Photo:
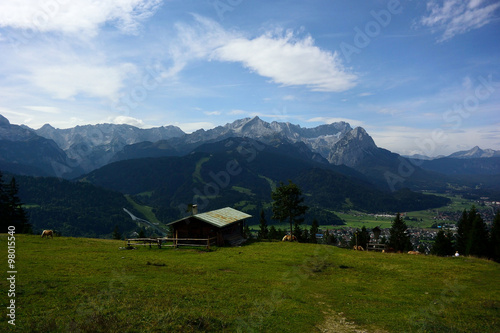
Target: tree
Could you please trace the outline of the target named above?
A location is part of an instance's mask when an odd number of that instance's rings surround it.
[[[363,226],[361,230],[357,229],[356,230],[353,236],[350,241],[349,245],[351,248],[356,245],[361,246],[365,249],[367,248],[367,244],[369,241],[370,237],[368,232],[365,226]]]
[[[389,238],[388,242],[388,246],[393,248],[393,250],[406,252],[407,251],[412,250],[412,245],[410,237],[407,233],[407,226],[401,217],[398,212],[391,226]]]
[[[311,225],[310,232],[309,241],[312,243],[317,243],[316,234],[318,234],[319,230],[319,228],[318,221],[314,218]]]
[[[269,232],[267,222],[265,216],[265,214],[264,209],[261,209],[260,216],[260,226],[259,224],[260,229],[258,232],[258,238],[259,240],[268,239],[269,237]]]
[[[491,256],[495,261],[500,262],[500,211],[497,211],[497,212],[494,219],[492,228],[490,234],[490,251],[489,251]]]
[[[251,230],[250,230],[248,225],[245,225],[243,229],[243,237],[249,240],[253,239],[252,233]]]
[[[276,230],[275,226],[271,226],[269,230],[269,239],[273,240],[274,239],[279,239],[279,235],[277,230]]]
[[[487,230],[484,222],[479,213],[473,205],[468,213],[465,209],[458,223],[457,238],[457,249],[459,253],[464,255],[487,256],[488,254],[488,247],[489,239]]]
[[[113,239],[118,240],[122,239],[121,238],[121,235],[119,231],[118,225],[115,225],[113,233]]]
[[[3,180],[3,176],[0,171],[0,221],[2,221],[2,231],[6,233],[9,226],[14,226],[17,233],[32,233],[31,226],[28,222],[28,219],[22,206],[23,204],[19,198],[18,194],[19,188],[14,177],[13,176],[9,184],[5,184]]]
[[[452,239],[453,235],[449,231],[446,235],[443,229],[439,230],[436,236],[435,241],[431,249],[430,253],[434,255],[441,256],[448,256],[453,254],[454,252],[453,244],[452,243]]]
[[[277,219],[281,222],[288,220],[290,227],[290,235],[294,235],[292,228],[294,224],[298,225],[303,222],[305,213],[308,209],[308,207],[302,204],[304,200],[300,188],[290,180],[287,186],[282,181],[279,186],[272,192],[271,196],[273,200],[272,207],[273,214],[272,218]]]

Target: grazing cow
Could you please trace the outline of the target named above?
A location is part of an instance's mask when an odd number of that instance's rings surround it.
[[[353,248],[354,250],[363,251],[364,251],[364,248],[362,246],[358,246],[354,245]]]
[[[52,239],[53,237],[53,231],[51,230],[43,230],[41,237],[43,238],[46,237],[48,238],[50,236]]]
[[[297,240],[296,236],[292,235],[285,235],[282,240],[283,241],[297,241]]]

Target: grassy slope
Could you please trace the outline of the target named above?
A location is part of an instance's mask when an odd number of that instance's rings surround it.
[[[42,239],[37,236],[17,235],[17,318],[16,322],[18,331],[57,332],[100,332],[124,331],[183,332],[205,331],[246,332],[317,332],[320,324],[337,319],[339,313],[349,321],[354,321],[358,328],[394,332],[500,332],[500,264],[473,258],[447,258],[359,252],[318,245],[290,243],[256,243],[238,248],[219,248],[211,252],[192,250],[142,248],[132,251],[118,250],[125,243],[120,241],[73,238]],[[7,305],[6,278],[0,280],[2,309]],[[2,315],[0,330],[5,331],[6,316]],[[0,244],[6,248],[6,234],[0,236]]]

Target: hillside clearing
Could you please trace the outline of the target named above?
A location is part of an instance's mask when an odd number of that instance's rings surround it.
[[[338,332],[338,324],[347,332],[427,332],[431,331],[450,332],[500,332],[500,288],[498,284],[500,264],[474,258],[446,258],[350,251],[323,245],[271,242],[255,243],[236,248],[219,248],[209,252],[192,249],[175,249],[141,248],[129,251],[118,249],[124,245],[123,241],[57,237],[53,239],[42,239],[38,236],[16,235],[16,328],[24,332],[111,332],[116,331],[141,332]],[[3,291],[1,300],[4,307],[8,304],[7,293]],[[1,327],[11,327],[2,315]],[[7,290],[6,278],[0,282],[2,290]],[[6,235],[0,235],[0,244],[6,244]]]

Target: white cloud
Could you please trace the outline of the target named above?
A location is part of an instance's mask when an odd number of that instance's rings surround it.
[[[132,64],[123,64],[119,66],[108,67],[104,66],[93,66],[85,64],[63,64],[33,68],[32,76],[26,78],[39,87],[47,91],[52,97],[60,99],[72,99],[79,94],[84,94],[90,97],[97,97],[115,100],[121,88],[123,88],[123,81],[128,73],[133,70]]]
[[[191,133],[200,129],[208,130],[213,128],[217,126],[212,123],[208,122],[198,122],[180,123],[176,122],[174,125],[178,127],[183,131],[186,133]]]
[[[361,121],[352,119],[345,118],[331,117],[313,117],[315,118],[308,119],[307,122],[318,122],[328,124],[330,124],[338,122],[344,122],[348,123],[353,127],[363,127],[367,126]]]
[[[107,119],[107,122],[114,124],[125,124],[137,127],[139,128],[144,127],[144,123],[142,120],[135,118],[127,116],[117,116],[115,117],[111,117]]]
[[[283,36],[269,33],[253,39],[241,38],[232,39],[212,52],[214,58],[224,61],[238,62],[262,76],[270,78],[273,82],[288,86],[296,86],[303,85],[309,87],[312,91],[337,92],[348,90],[356,85],[356,75],[349,73],[342,65],[337,53],[332,53],[321,49],[314,45],[314,41],[311,36],[301,39],[296,38],[290,31]]]
[[[462,130],[452,131],[436,128],[426,129],[407,126],[395,126],[380,128],[369,132],[378,146],[403,155],[407,155],[420,154],[432,157],[442,155],[446,156],[457,151],[471,148],[477,145],[483,149],[491,148],[498,149],[500,138],[499,124],[491,124],[493,125],[475,127]]]
[[[471,30],[479,28],[490,23],[493,17],[493,13],[500,7],[500,3],[484,4],[484,0],[444,0],[441,6],[437,1],[433,0],[427,3],[427,10],[430,11],[429,15],[421,19],[421,23],[425,26],[431,27],[434,32],[442,32],[442,35],[438,38],[438,42],[442,42],[450,39],[457,35],[465,33]]]
[[[17,0],[13,1],[0,1],[0,27],[10,27],[18,29],[24,29],[37,32],[61,32],[74,35],[83,34],[91,37],[96,35],[100,27],[107,23],[113,23],[122,31],[128,33],[136,33],[141,21],[153,15],[161,4],[162,0],[109,0],[103,1],[81,0],[56,0],[50,1],[28,0]]]
[[[61,112],[59,108],[55,107],[47,106],[24,106],[24,108],[29,110],[34,111],[45,113],[57,114]]]
[[[227,113],[230,115],[241,115],[249,113],[247,111],[235,109],[236,110],[231,110],[231,111]]]
[[[348,90],[356,85],[357,76],[342,65],[340,58],[337,54],[321,49],[315,45],[312,37],[297,38],[292,31],[284,34],[269,32],[255,38],[248,38],[237,32],[224,30],[219,24],[209,19],[194,15],[196,23],[191,25],[177,24],[179,42],[174,44],[170,51],[175,63],[171,68],[169,74],[173,75],[179,73],[191,60],[200,59],[216,60],[223,62],[235,62],[240,64],[261,76],[269,78],[274,82],[286,86],[307,86],[311,91],[338,92]]]
[[[221,112],[219,111],[205,111],[203,112],[205,115],[212,116],[216,116],[221,115]]]

